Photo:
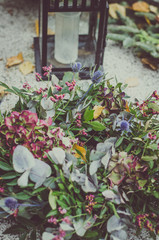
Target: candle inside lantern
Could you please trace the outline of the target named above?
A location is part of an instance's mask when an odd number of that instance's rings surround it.
[[[59,62],[64,64],[68,64],[72,63],[76,61],[78,57],[78,53],[79,29],[79,21],[80,13],[78,12],[57,12],[55,18],[55,59]]]

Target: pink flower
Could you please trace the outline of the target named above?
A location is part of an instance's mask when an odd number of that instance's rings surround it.
[[[61,220],[67,223],[67,224],[71,224],[72,223],[69,217],[67,216],[65,217]]]
[[[4,192],[4,188],[2,187],[0,187],[0,193],[3,193]]]
[[[48,218],[48,222],[50,223],[53,223],[55,226],[57,224],[58,220],[52,216],[49,220]]]
[[[55,95],[55,99],[60,100],[62,100],[64,98],[65,94],[59,95],[55,94],[54,97]]]
[[[50,100],[55,103],[58,101],[53,97],[51,95]]]
[[[57,91],[61,91],[62,89],[62,87],[58,85],[55,84],[55,86]]]
[[[48,66],[45,66],[41,68],[46,72],[49,72],[49,74],[52,70],[52,65]]]
[[[79,131],[79,134],[86,136],[88,135],[86,131],[85,130],[84,128],[83,130]]]
[[[74,79],[71,83],[67,82],[65,84],[69,87],[69,91],[72,91],[74,88],[76,84],[76,81]]]
[[[28,89],[28,91],[31,87],[27,82],[23,84],[23,88]]]
[[[153,136],[151,132],[148,133],[148,138],[152,140],[156,140],[156,135]]]
[[[66,233],[64,230],[60,229],[59,230],[59,236],[61,237],[65,237]]]
[[[66,209],[62,209],[60,206],[58,209],[61,214],[64,214],[68,211]]]
[[[36,79],[38,81],[42,81],[42,77],[39,73],[35,73]]]

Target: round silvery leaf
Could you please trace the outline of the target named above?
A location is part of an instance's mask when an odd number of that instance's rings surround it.
[[[53,150],[48,152],[49,155],[56,164],[61,164],[62,165],[65,159],[65,154],[64,150],[58,147],[54,147],[56,148],[53,148]]]
[[[54,103],[49,99],[51,98],[46,99],[48,98],[42,98],[41,103],[42,108],[48,111],[53,109],[54,105]]]
[[[65,95],[63,99],[67,100],[70,99],[70,94],[69,93],[65,93]]]
[[[107,230],[110,234],[111,233],[114,231],[118,231],[124,228],[125,228],[126,225],[122,222],[122,220],[114,215],[111,217],[110,217],[107,223]]]
[[[89,170],[90,175],[92,175],[96,173],[98,169],[101,165],[101,161],[99,160],[100,161],[97,160],[92,162],[91,162]]]
[[[49,177],[51,174],[51,167],[49,165],[42,161],[37,159],[35,159],[35,165],[31,170],[29,176],[32,181],[36,183],[36,188],[43,184],[43,183],[47,177]]]
[[[50,109],[52,110],[47,110],[46,113],[46,118],[47,120],[50,116],[51,118],[55,116],[55,109]]]
[[[42,240],[51,240],[56,236],[51,233],[45,232],[44,232],[42,235]]]
[[[65,231],[74,231],[74,228],[70,226],[71,225],[65,222],[63,222],[60,224],[60,228]]]
[[[28,170],[26,170],[21,176],[18,180],[17,182],[19,186],[24,187],[28,185],[28,179],[30,171],[30,169]]]
[[[88,177],[86,175],[85,181],[85,185],[82,186],[83,191],[87,193],[88,192],[96,192],[97,189],[95,185],[89,181]]]
[[[116,231],[112,232],[111,237],[110,235],[110,240],[127,240],[127,235],[126,231],[122,230],[118,231]]]
[[[21,173],[31,168],[35,165],[35,161],[34,157],[30,151],[25,147],[20,145],[18,145],[15,149],[13,155],[13,168],[14,168],[16,172]]]
[[[73,225],[75,229],[77,235],[82,237],[82,235],[83,237],[86,231],[86,229],[84,227],[84,223],[83,219],[80,218],[80,219],[76,221],[74,219],[73,221]]]
[[[60,84],[59,83],[59,79],[53,74],[51,76],[51,82],[53,86],[56,85]]]

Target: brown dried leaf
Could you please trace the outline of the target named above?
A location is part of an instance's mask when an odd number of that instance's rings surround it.
[[[155,65],[154,61],[153,63],[151,59],[146,58],[142,58],[141,60],[143,64],[147,65],[153,70],[157,70],[158,68],[156,63]]]
[[[94,109],[94,119],[96,119],[101,115],[103,110],[105,107],[99,106],[94,106],[93,111]]]
[[[36,36],[39,36],[39,26],[38,19],[36,19],[35,22],[35,26]]]
[[[0,99],[1,101],[3,97],[8,94],[8,93],[9,92],[5,91],[5,88],[1,86],[0,87]]]
[[[21,63],[24,61],[23,56],[21,51],[17,56],[14,56],[7,59],[6,67],[9,67],[20,64]]]
[[[118,17],[116,11],[120,12],[121,15],[125,17],[126,15],[126,8],[123,6],[117,3],[111,3],[113,4],[109,4],[109,13],[112,18],[117,19],[118,19]]]
[[[128,84],[128,87],[135,87],[139,85],[139,81],[138,78],[131,77],[125,80],[125,84]]]
[[[150,12],[149,4],[145,3],[147,2],[141,1],[137,1],[139,2],[134,2],[136,3],[132,4],[132,8],[134,11],[143,12]]]
[[[35,21],[35,27],[36,35],[39,36],[39,23],[37,18]],[[55,32],[48,28],[47,33],[47,35],[54,35],[55,33]]]
[[[35,67],[34,66],[31,62],[27,61],[23,63],[19,66],[19,70],[25,75],[29,74],[29,73],[33,72]]]

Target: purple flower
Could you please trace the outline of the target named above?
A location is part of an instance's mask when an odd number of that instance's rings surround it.
[[[102,71],[98,70],[99,71],[94,72],[92,78],[92,82],[94,83],[98,83],[103,79],[104,73]]]
[[[75,72],[80,72],[81,68],[82,68],[82,64],[79,62],[77,62],[73,64],[72,67],[72,71]]]
[[[124,120],[123,119],[120,123],[120,130],[123,131],[128,131],[126,132],[131,131],[129,129],[130,125],[128,121]]]
[[[4,202],[5,206],[9,208],[11,210],[13,210],[17,209],[19,205],[17,200],[15,198],[11,197],[7,197]]]

